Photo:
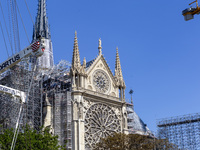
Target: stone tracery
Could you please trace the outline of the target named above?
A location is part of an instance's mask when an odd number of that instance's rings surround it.
[[[87,149],[91,149],[100,139],[112,134],[114,132],[120,132],[121,130],[120,122],[119,119],[113,110],[108,106],[104,104],[93,104],[88,110],[85,117],[85,148]]]

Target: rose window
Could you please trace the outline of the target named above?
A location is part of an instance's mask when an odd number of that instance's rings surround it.
[[[107,136],[112,134],[114,132],[119,132],[121,131],[120,122],[117,116],[113,110],[108,106],[104,104],[93,104],[88,110],[85,117],[85,145],[86,149],[91,149],[95,144],[99,142],[100,138],[103,138]]]
[[[109,79],[107,75],[104,71],[100,70],[98,70],[94,73],[93,78],[93,84],[95,88],[98,92],[105,93],[109,90],[110,83]]]

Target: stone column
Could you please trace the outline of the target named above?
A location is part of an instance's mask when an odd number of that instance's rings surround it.
[[[80,86],[82,89],[83,85],[83,76],[81,74],[80,79]]]
[[[81,98],[82,99],[81,93],[75,93],[77,94],[72,96],[73,100],[72,113],[73,113],[72,118],[72,133],[73,137],[72,142],[72,150],[85,150],[84,137],[84,127],[83,110],[83,106],[81,100],[82,102]],[[74,92],[73,94],[75,94]]]

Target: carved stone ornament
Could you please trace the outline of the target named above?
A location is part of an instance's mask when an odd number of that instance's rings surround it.
[[[100,70],[98,70],[94,73],[93,78],[93,84],[97,92],[104,93],[105,93],[109,90],[110,84],[110,83],[109,79],[107,75],[104,71]]]
[[[119,119],[113,110],[108,106],[104,104],[94,104],[88,109],[86,114],[85,117],[85,149],[88,150],[94,147],[96,143],[98,143],[100,139],[112,134],[112,133],[121,131],[120,121]]]

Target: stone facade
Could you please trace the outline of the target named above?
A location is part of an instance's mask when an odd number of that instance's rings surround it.
[[[78,46],[77,33],[75,33],[74,47],[73,52],[72,65],[70,73],[72,82],[72,142],[73,150],[89,150],[93,148],[95,144],[99,141],[101,137],[105,137],[112,134],[114,132],[120,132],[127,133],[127,116],[124,91],[125,85],[123,79],[117,49],[116,65],[115,72],[118,73],[114,76],[102,54],[101,45],[101,40],[99,40],[99,54],[97,58],[87,63],[85,58],[82,66],[80,62],[79,50]]]

